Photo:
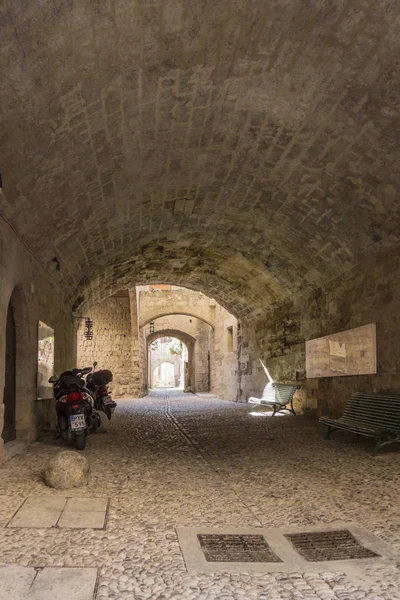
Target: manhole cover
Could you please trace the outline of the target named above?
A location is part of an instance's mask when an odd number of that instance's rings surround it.
[[[348,559],[359,559],[380,556],[367,548],[359,544],[356,538],[347,530],[337,530],[335,531],[309,532],[290,534],[284,536],[289,539],[298,553],[308,561],[314,562],[321,561],[328,561]]]
[[[226,534],[222,535],[212,534],[198,534],[197,536],[207,562],[282,562],[272,551],[262,535],[240,535]]]

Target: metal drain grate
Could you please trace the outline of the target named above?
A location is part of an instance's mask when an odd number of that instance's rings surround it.
[[[265,539],[262,535],[241,535],[227,534],[223,535],[213,534],[198,534],[197,536],[207,562],[282,562],[280,558],[275,555],[270,548]]]
[[[349,559],[359,559],[380,556],[369,549],[362,546],[352,534],[348,530],[344,530],[313,532],[290,534],[284,536],[289,539],[298,553],[308,561],[312,562],[323,561],[329,561]]]

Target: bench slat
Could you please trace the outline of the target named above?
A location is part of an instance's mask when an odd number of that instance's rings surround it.
[[[285,384],[281,384],[273,382],[269,382],[265,387],[261,398],[256,398],[252,397],[248,400],[250,404],[257,405],[272,406],[274,410],[273,414],[281,410],[288,410],[294,414],[295,414],[293,407],[293,398],[295,391],[299,388],[296,386]],[[285,407],[290,404],[290,408],[285,408]]]
[[[341,418],[337,419],[326,417],[321,417],[320,422],[328,427],[327,438],[334,429],[342,429],[362,435],[379,438],[379,441],[375,451],[379,451],[380,445],[400,441],[400,394],[377,392],[370,393],[366,392],[357,392],[351,396],[346,406]]]
[[[343,417],[356,418],[363,418],[368,416],[368,418],[375,419],[379,421],[386,420],[393,423],[399,423],[400,419],[396,415],[392,415],[388,412],[381,413],[377,410],[373,410],[369,411],[365,410],[364,411],[356,410],[351,411],[347,411],[346,413],[343,413]]]
[[[356,421],[340,419],[336,420],[323,419],[321,418],[320,420],[322,424],[330,425],[334,427],[339,427],[355,428],[377,433],[383,433],[387,430],[385,428],[375,427],[367,423]]]

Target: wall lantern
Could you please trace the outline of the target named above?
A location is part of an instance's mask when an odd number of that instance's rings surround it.
[[[93,322],[90,318],[86,318],[85,321],[85,326],[84,335],[87,340],[92,340],[93,338]]]

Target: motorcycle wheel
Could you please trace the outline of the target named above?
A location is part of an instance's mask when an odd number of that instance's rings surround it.
[[[58,422],[59,420],[59,430],[61,434],[62,439],[68,444],[71,440],[70,431],[68,426],[68,422],[66,418],[62,416],[60,416]]]
[[[93,433],[97,433],[97,431],[101,424],[101,419],[99,413],[95,414],[96,418],[93,422],[91,429],[92,434]]]
[[[78,450],[84,450],[86,447],[86,437],[85,433],[81,433],[79,434],[75,434],[75,445]]]

